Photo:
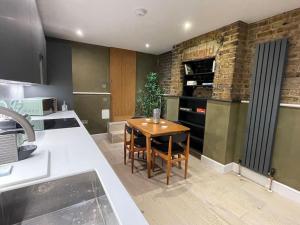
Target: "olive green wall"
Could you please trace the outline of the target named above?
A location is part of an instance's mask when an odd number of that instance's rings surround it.
[[[99,46],[74,42],[72,44],[72,67],[73,87],[73,91],[78,92],[110,92],[109,83],[109,65],[110,51],[108,47]],[[101,120],[101,113],[102,109],[110,109],[110,95],[80,95],[76,94],[74,97],[74,108],[80,119],[89,122],[85,125],[91,134],[107,132],[107,124],[110,120]],[[158,56],[137,52],[137,58],[136,67],[137,75],[136,73],[137,85],[136,90],[141,89],[144,85],[148,73],[157,71]]]
[[[236,132],[236,137],[234,155],[234,162],[239,162],[240,158],[241,160],[243,156],[244,145],[246,133],[246,122],[248,110],[248,104],[239,104],[239,109],[237,117]]]
[[[107,132],[107,126],[108,120],[103,120],[101,117],[101,110],[104,109],[109,109],[110,107],[110,97],[108,96],[96,95],[75,95],[74,98],[74,107],[76,112],[81,120],[86,120],[89,122],[88,123],[84,125],[91,134],[103,133]]]
[[[72,63],[73,85],[73,91],[80,91],[84,92],[88,91],[93,92],[105,92],[109,91],[109,48],[100,46],[78,43],[72,43]]]
[[[178,119],[179,101],[179,97],[175,96],[164,96],[165,104],[165,109],[163,113],[164,114],[163,116],[165,119],[173,121],[177,121]]]
[[[230,104],[229,102],[230,108],[230,114],[228,127],[227,138],[227,142],[225,160],[225,164],[232,162],[234,159],[235,149],[237,136],[241,134],[237,134],[238,132],[237,128],[239,111],[240,109],[240,103],[235,103],[231,102]]]
[[[278,123],[276,132],[272,162],[272,167],[276,169],[275,179],[283,183],[300,190],[300,168],[299,164],[300,160],[300,109],[281,107],[279,111],[278,119]]]
[[[157,72],[158,70],[158,56],[150,54],[143,53],[137,52],[136,59],[136,92],[143,88],[146,80],[147,75],[151,72]]]
[[[226,164],[232,162],[236,162],[243,157],[245,132],[248,106],[248,104],[213,101],[208,101],[204,143],[204,155],[221,163]],[[300,191],[300,168],[298,165],[300,161],[300,109],[284,107],[280,107],[278,117],[278,121],[275,138],[272,160],[272,167],[276,169],[275,180],[294,188]]]
[[[109,92],[109,48],[100,46],[78,43],[72,43],[72,65],[73,87],[73,91],[78,92]],[[74,94],[74,108],[76,112],[81,120],[87,121],[86,127],[91,134],[107,132],[107,124],[110,120],[102,120],[101,115],[102,109],[110,109],[110,95],[80,95]]]
[[[223,164],[229,163],[233,161],[235,145],[236,127],[239,105],[238,103],[224,102],[222,101],[208,100],[207,105],[207,109],[205,127],[203,154],[206,156]]]
[[[276,129],[272,160],[272,168],[276,168],[275,180],[294,188],[300,191],[300,168],[298,165],[300,161],[300,109],[294,108],[284,107],[280,107],[278,117],[277,129]],[[243,148],[246,125],[246,121],[247,115],[248,104],[240,104],[239,118],[239,122],[237,124],[237,136],[235,146],[235,161],[242,158],[243,154]]]

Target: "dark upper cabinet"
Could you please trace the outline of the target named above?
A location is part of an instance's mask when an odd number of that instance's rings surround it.
[[[44,84],[45,84],[47,80],[46,77],[46,43],[43,28],[35,0],[31,0],[32,2],[31,7],[31,11],[30,15],[32,31],[33,54],[33,72],[35,75],[35,77],[39,77],[39,83]]]
[[[28,82],[41,84],[46,83],[46,49],[45,38],[43,29],[35,0],[1,0],[0,3],[0,79]]]

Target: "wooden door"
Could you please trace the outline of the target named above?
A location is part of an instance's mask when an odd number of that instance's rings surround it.
[[[135,112],[135,105],[136,83],[136,52],[127,50],[114,48],[110,48],[110,79],[111,101],[111,115],[112,121],[120,121],[125,120],[134,116]]]

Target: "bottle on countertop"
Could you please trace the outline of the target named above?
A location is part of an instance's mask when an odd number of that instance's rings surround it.
[[[63,111],[68,111],[68,106],[65,101],[63,101],[62,110]]]

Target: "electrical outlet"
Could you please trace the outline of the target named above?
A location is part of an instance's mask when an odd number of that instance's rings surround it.
[[[110,118],[109,115],[109,109],[102,109],[102,116],[101,114],[102,118],[103,119],[109,119]]]
[[[106,90],[107,86],[107,84],[106,83],[102,83],[102,88]]]

